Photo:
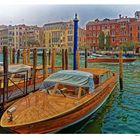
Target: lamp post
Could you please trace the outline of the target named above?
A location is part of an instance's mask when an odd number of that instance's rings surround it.
[[[76,54],[78,45],[78,21],[79,21],[77,17],[77,14],[75,14],[75,19],[73,20],[74,24],[74,42],[73,55],[73,70],[76,70],[77,68]]]

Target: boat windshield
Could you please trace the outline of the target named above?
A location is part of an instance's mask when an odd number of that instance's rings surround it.
[[[89,88],[85,87],[78,87],[70,85],[65,84],[67,85],[60,83],[55,83],[54,85],[49,87],[46,89],[45,88],[45,92],[48,92],[46,93],[53,95],[51,94],[55,95],[53,94],[60,96],[69,97],[80,98],[89,93]]]

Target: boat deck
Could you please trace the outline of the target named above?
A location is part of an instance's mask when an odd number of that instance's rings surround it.
[[[62,114],[72,108],[79,104],[77,98],[61,97],[63,96],[50,95],[44,92],[36,91],[38,92],[34,93],[33,92],[34,96],[30,95],[25,97],[23,101],[22,99],[22,104],[20,99],[14,106],[16,109],[16,110],[13,114],[14,117],[12,122],[8,122],[7,119],[7,113],[5,113],[2,119],[3,121],[4,126],[10,126],[27,124],[37,122],[39,121],[48,119],[54,117],[59,114]],[[88,98],[89,98],[90,95],[82,98],[79,103],[82,102]],[[19,104],[20,102],[20,106]]]
[[[94,75],[102,75],[108,72],[109,70],[108,69],[100,68],[86,68],[86,72],[89,72],[93,74]],[[85,68],[80,68],[82,69],[78,69],[81,71],[85,71]]]

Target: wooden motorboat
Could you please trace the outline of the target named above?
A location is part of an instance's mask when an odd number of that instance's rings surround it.
[[[92,62],[99,63],[103,62],[110,63],[119,63],[119,58],[109,58],[100,57],[96,58],[89,58],[87,59],[88,63],[94,63]],[[133,62],[137,59],[133,58],[123,58],[123,62],[125,63],[129,62]]]
[[[55,132],[79,122],[86,118],[95,112],[99,108],[100,108],[110,95],[116,86],[117,82],[117,78],[116,74],[106,69],[96,68],[85,68],[87,69],[73,70],[63,70],[55,73],[46,78],[42,84],[39,90],[35,92],[24,97],[16,102],[7,109],[2,116],[1,119],[0,126],[10,130],[16,133],[46,133]]]

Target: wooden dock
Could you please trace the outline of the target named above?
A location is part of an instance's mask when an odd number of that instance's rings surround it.
[[[56,61],[56,48],[50,49],[43,48],[42,51],[42,64],[38,65],[37,62],[38,57],[37,54],[37,48],[33,48],[32,51],[28,48],[21,51],[20,49],[16,50],[15,48],[10,48],[8,52],[8,47],[4,46],[6,47],[3,47],[3,59],[4,61],[2,66],[3,71],[1,71],[0,77],[0,92],[1,90],[0,99],[0,106],[2,111],[6,108],[10,101],[11,102],[15,101],[18,99],[29,94],[30,93],[35,91],[39,89],[40,84],[42,83],[43,79],[47,78],[49,75],[50,74],[59,70],[63,69],[67,69],[71,68],[68,66],[68,53],[67,49],[62,49],[62,64],[61,66],[57,66],[55,65]],[[10,65],[13,66],[19,65],[22,64],[27,65],[31,67],[31,76],[28,80],[29,76],[26,80],[25,76],[21,82],[18,82],[13,80],[14,78],[11,79],[14,81],[10,81],[12,80],[8,77],[10,76],[8,70],[10,69],[8,68]],[[30,59],[30,52],[33,52],[33,56],[32,61]],[[8,56],[9,55],[10,60],[8,63]],[[16,73],[12,74],[15,75],[16,75]],[[21,55],[22,52],[22,57]],[[16,60],[15,58],[16,55]]]

